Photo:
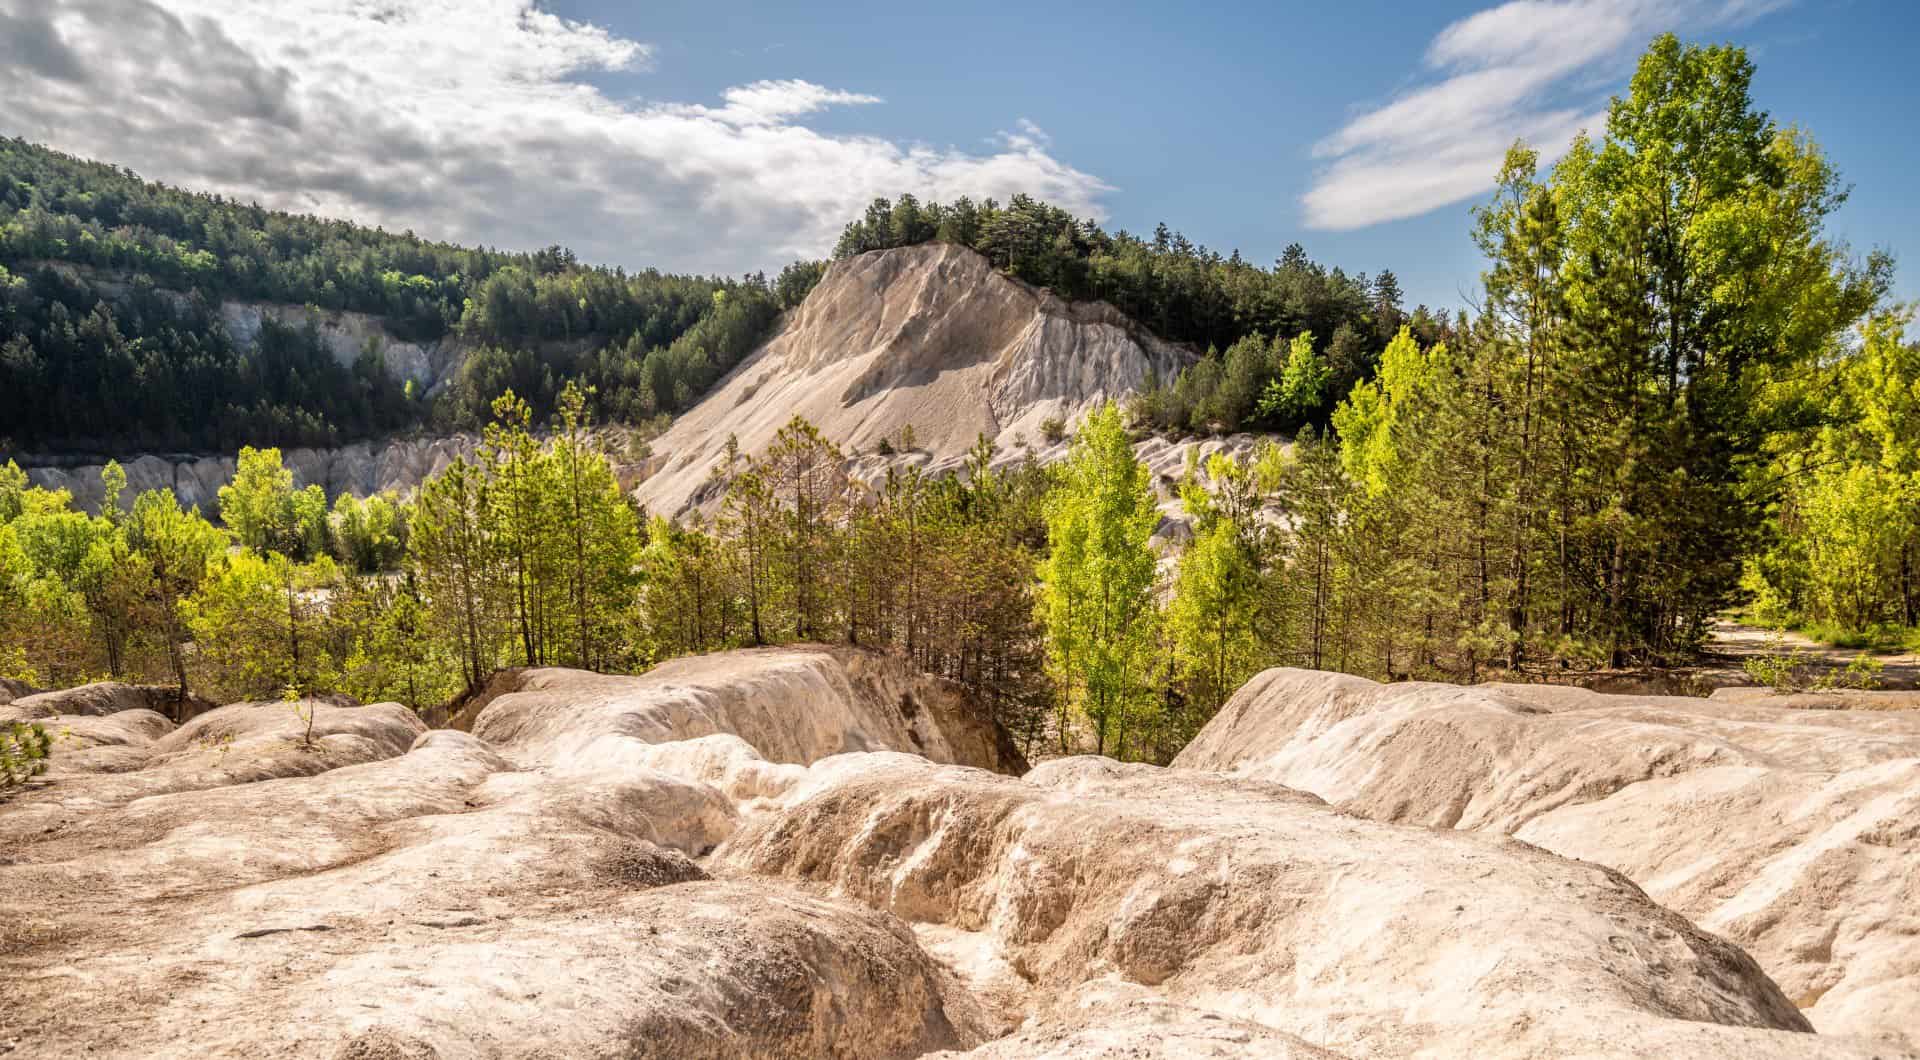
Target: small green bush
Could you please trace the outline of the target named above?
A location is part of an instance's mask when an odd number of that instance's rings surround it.
[[[1048,443],[1058,443],[1064,440],[1066,436],[1066,424],[1062,418],[1056,416],[1046,418],[1040,425],[1040,430],[1043,437]]]
[[[1845,669],[1825,674],[1813,684],[1815,690],[1824,691],[1838,689],[1860,690],[1864,691],[1877,689],[1881,686],[1884,664],[1878,659],[1863,652],[1855,657]]]
[[[50,751],[51,741],[43,726],[37,723],[13,722],[0,731],[0,788],[22,783],[45,770],[47,757]]]
[[[1788,652],[1779,651],[1783,641],[1777,636],[1769,640],[1769,651],[1765,654],[1746,660],[1742,667],[1745,673],[1757,683],[1769,687],[1778,693],[1785,694],[1806,690],[1807,685],[1805,674],[1809,661],[1805,652],[1798,649]]]

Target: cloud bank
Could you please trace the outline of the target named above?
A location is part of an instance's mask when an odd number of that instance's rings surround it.
[[[1541,151],[1543,163],[1557,158],[1581,129],[1597,131],[1604,121],[1605,100],[1640,48],[1662,31],[1696,32],[1743,24],[1793,0],[1512,0],[1449,24],[1429,43],[1418,84],[1386,103],[1361,113],[1313,148],[1324,165],[1301,200],[1306,222],[1312,228],[1343,231],[1407,217],[1480,195],[1491,188],[1507,146],[1522,137]]]
[[[530,0],[0,0],[0,132],[129,167],[150,178],[258,201],[272,207],[346,217],[443,239],[524,249],[560,241],[590,260],[684,271],[738,273],[826,252],[841,226],[876,195],[998,196],[1024,190],[1082,214],[1100,215],[1106,183],[1055,158],[1043,133],[1024,122],[983,151],[815,132],[803,120],[828,108],[882,104],[878,97],[797,80],[766,80],[727,89],[718,102],[632,102],[613,98],[586,80],[598,74],[646,71],[656,58],[653,46],[545,11]]]

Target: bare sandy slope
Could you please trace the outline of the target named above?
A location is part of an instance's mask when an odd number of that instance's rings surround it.
[[[312,745],[294,708],[279,703],[221,707],[180,728],[142,708],[67,718],[50,774],[0,799],[0,1046],[22,1056],[622,1057],[1195,1057],[1678,1055],[1735,1058],[1901,1055],[1889,1047],[1814,1035],[1788,998],[1742,950],[1652,902],[1625,876],[1496,836],[1402,826],[1337,812],[1312,795],[1256,779],[1069,758],[1026,774],[965,696],[889,660],[836,648],[739,652],[678,663],[634,679],[541,669],[513,676],[464,731],[428,730],[400,707],[317,705]]]
[[[1151,374],[1170,380],[1191,355],[1152,336],[1106,304],[1069,303],[997,272],[980,254],[958,245],[931,243],[837,260],[803,304],[787,316],[776,335],[652,444],[661,465],[634,493],[648,509],[668,516],[713,502],[718,492],[710,477],[732,436],[745,454],[761,452],[793,416],[802,415],[842,448],[872,454],[884,438],[898,446],[905,428],[912,427],[917,449],[898,458],[934,470],[952,470],[983,433],[1009,457],[1019,454],[1018,442],[1045,448],[1041,424],[1051,417],[1069,423],[1100,402],[1129,394]],[[874,456],[854,470],[877,476],[887,463]]]
[[[1920,1043],[1920,714],[1899,711],[1794,709],[1752,692],[1711,699],[1604,695],[1570,687],[1383,684],[1341,675],[1277,668],[1245,686],[1175,762],[1178,767],[1221,771],[1310,790],[1342,808],[1384,820],[1505,834],[1625,872],[1656,899],[1745,947],[1821,1030]]]

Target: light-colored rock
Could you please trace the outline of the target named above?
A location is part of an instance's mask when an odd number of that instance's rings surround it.
[[[1350,676],[1282,669],[1264,672],[1240,690],[1174,764],[1288,785],[1319,794],[1340,808],[1383,820],[1508,834],[1569,857],[1595,861],[1626,873],[1657,899],[1745,947],[1822,1031],[1877,1037],[1912,1048],[1920,1037],[1920,712],[1796,710],[1747,693],[1710,699],[1605,695],[1576,688],[1532,685],[1453,686],[1417,683],[1385,685]]]
[[[362,497],[385,491],[408,493],[458,458],[472,458],[479,440],[470,434],[436,438],[394,438],[376,442],[360,442],[336,448],[294,448],[283,451],[283,464],[292,472],[296,488],[319,484],[331,499],[343,493]],[[218,513],[218,490],[232,479],[237,461],[233,454],[212,456],[138,454],[120,461],[128,477],[122,504],[130,504],[135,496],[150,489],[171,489],[183,507],[197,508],[211,517]],[[101,462],[35,463],[31,456],[23,466],[32,484],[51,490],[66,489],[81,510],[97,514],[102,503]]]
[[[934,765],[912,756],[863,754],[822,761],[772,809],[751,815],[713,858],[717,874],[809,880],[907,919],[986,933],[999,943],[1000,957],[1029,982],[1033,1003],[1049,1009],[1095,982],[1115,978],[1150,989],[1159,1001],[1254,1023],[1268,1032],[1353,1056],[1497,1056],[1662,1055],[1709,1057],[1874,1055],[1861,1044],[1814,1038],[1791,1003],[1743,952],[1656,905],[1622,875],[1498,837],[1395,826],[1331,811],[1314,797],[1257,781],[1084,758],[1051,761],[1020,780]]]
[[[220,304],[220,318],[229,335],[241,346],[254,345],[267,320],[296,329],[306,328],[310,318],[316,323],[318,336],[338,363],[351,368],[364,351],[373,351],[396,378],[414,383],[422,393],[430,392],[451,376],[468,352],[468,343],[456,336],[422,342],[400,340],[389,333],[379,318],[355,311],[318,311],[299,304],[227,301]]]
[[[1246,1060],[1338,1060],[1339,1055],[1265,1026],[1224,1013],[1165,1002],[1150,990],[1111,976],[1090,983],[1013,1033],[965,1053],[948,1052],[934,1055],[945,1060],[1153,1060],[1185,1060],[1239,1058]]]
[[[34,694],[37,690],[27,682],[8,677],[0,676],[0,707],[8,704],[18,698]]]
[[[1334,811],[1315,796],[1257,779],[1081,758],[1053,761],[1020,778],[972,766],[1019,767],[957,691],[888,659],[843,648],[730,652],[623,679],[547,668],[504,675],[477,702],[472,731],[428,730],[398,705],[237,704],[176,727],[143,708],[49,718],[71,729],[47,774],[0,801],[0,1043],[28,1056],[651,1057],[1215,1057],[1679,1055],[1712,1058],[1907,1056],[1892,1045],[1818,1036],[1745,952],[1653,903],[1624,875],[1494,835],[1399,826]]]
[[[707,737],[733,737],[720,744],[673,752],[696,779],[715,779],[739,772],[753,755],[769,763],[805,764],[848,751],[897,750],[922,754],[933,760],[1015,773],[1027,767],[1009,738],[953,683],[923,675],[898,658],[854,649],[806,645],[736,651],[674,660],[636,678],[558,669],[520,671],[510,690],[496,694],[472,724],[472,732],[521,762],[571,768],[660,766],[665,745]]]
[[[182,700],[175,687],[160,685],[134,685],[113,681],[103,681],[67,689],[27,694],[0,704],[0,723],[12,721],[32,721],[62,715],[87,716],[103,716],[129,710],[148,710],[174,717],[192,716],[215,705],[192,694]]]
[[[1818,710],[1920,710],[1920,691],[1908,689],[1882,690],[1837,689],[1822,691],[1779,693],[1767,688],[1751,687],[1721,687],[1713,690],[1709,698],[1719,701],[1757,706]]]
[[[33,1056],[377,1056],[890,1057],[972,1045],[983,1037],[973,1002],[892,917],[778,886],[712,881],[681,850],[705,842],[693,817],[670,812],[691,786],[654,773],[614,780],[522,773],[480,741],[460,733],[433,732],[402,756],[300,777],[151,798],[96,814],[0,870],[0,905],[10,932],[0,958],[9,988],[0,1035]]]
[[[844,449],[869,454],[849,467],[861,480],[876,480],[889,465],[914,464],[935,473],[955,470],[980,435],[995,441],[1003,459],[1021,459],[1020,441],[1045,449],[1041,424],[1053,417],[1069,425],[1101,401],[1124,397],[1152,375],[1170,380],[1192,355],[1149,334],[1109,305],[1068,302],[998,272],[980,254],[959,245],[933,243],[870,253],[835,262],[803,304],[787,316],[775,334],[653,444],[661,465],[636,488],[636,497],[652,511],[669,515],[713,504],[718,491],[710,476],[732,436],[746,454],[762,451],[793,415],[803,416]],[[893,459],[876,455],[883,439],[897,447],[910,426],[915,446]]]

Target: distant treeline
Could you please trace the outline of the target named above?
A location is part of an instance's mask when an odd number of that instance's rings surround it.
[[[1404,324],[1427,343],[1447,338],[1447,323],[1422,306],[1406,311],[1398,279],[1387,269],[1372,277],[1314,263],[1299,244],[1290,245],[1270,269],[1245,260],[1237,250],[1225,257],[1160,224],[1150,238],[1104,231],[1098,224],[1018,193],[1005,204],[962,197],[949,204],[921,202],[911,195],[876,200],[845,229],[835,249],[835,258],[936,240],[969,246],[1012,275],[1072,300],[1105,300],[1164,339],[1189,345],[1205,358],[1179,379],[1159,380],[1140,405],[1147,421],[1159,429],[1186,432],[1274,429],[1289,431],[1308,422],[1323,422],[1339,397],[1372,374],[1380,353]],[[1307,403],[1264,400],[1286,373],[1288,353],[1303,334],[1324,378]]]
[[[779,311],[773,284],[760,274],[736,280],[582,266],[564,247],[522,254],[456,246],[334,220],[291,214],[149,182],[120,167],[73,158],[20,140],[0,139],[0,446],[232,449],[244,444],[331,444],[410,426],[477,427],[486,420],[490,400],[510,384],[545,416],[566,380],[593,386],[596,411],[605,418],[635,421],[680,410],[757,343]],[[430,403],[386,370],[376,348],[348,366],[338,363],[314,327],[265,325],[258,343],[238,344],[218,319],[222,301],[263,301],[373,314],[395,340],[425,342],[456,336],[476,348],[441,399]]]
[[[683,410],[764,338],[781,309],[797,305],[825,273],[826,261],[797,262],[771,280],[759,273],[736,280],[584,266],[562,246],[523,254],[459,246],[168,187],[109,164],[81,160],[16,139],[0,139],[0,447],[230,450],[246,444],[326,445],[414,427],[475,429],[486,421],[492,398],[512,388],[544,419],[568,381],[590,389],[591,411],[604,422],[640,423]],[[1394,274],[1353,275],[1315,263],[1296,245],[1269,269],[1206,249],[1161,225],[1150,239],[1116,233],[1020,194],[1008,201],[930,203],[878,199],[843,234],[834,256],[942,239],[973,247],[1010,274],[1071,299],[1105,299],[1162,337],[1189,345],[1206,357],[1182,378],[1154,381],[1140,408],[1154,427],[1179,432],[1282,429],[1325,420],[1338,396],[1370,376],[1387,341],[1405,323],[1425,341],[1439,341],[1449,329],[1422,307],[1406,312]],[[237,342],[220,320],[220,305],[232,301],[291,304],[374,315],[397,342],[461,341],[467,354],[457,374],[430,399],[389,372],[376,342],[344,364],[322,340],[319,326],[265,324],[257,341]],[[1283,400],[1290,350],[1311,349]]]

